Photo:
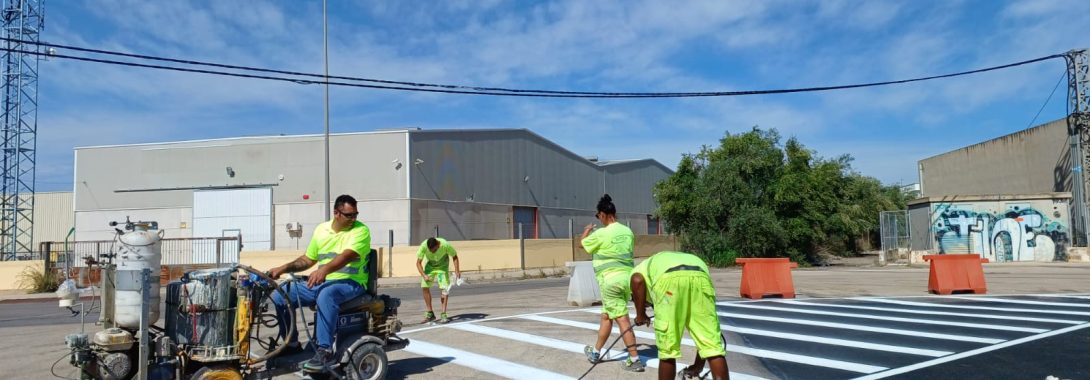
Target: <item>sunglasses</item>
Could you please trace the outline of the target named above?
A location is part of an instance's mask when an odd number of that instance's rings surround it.
[[[336,212],[341,215],[342,215],[347,218],[352,219],[358,218],[359,212],[347,213],[339,211]]]

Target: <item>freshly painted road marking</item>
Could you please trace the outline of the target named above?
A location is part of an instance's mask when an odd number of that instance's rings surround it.
[[[741,346],[727,345],[727,351],[758,357],[787,361],[798,363],[831,368],[860,373],[872,373],[889,369],[884,367],[809,356]],[[598,324],[589,323],[536,315],[529,315],[521,317],[525,319],[592,330],[598,330]],[[638,338],[655,340],[654,334],[643,331],[633,331]],[[682,338],[681,343],[688,346],[696,346],[690,338]]]
[[[1076,294],[1037,294],[1032,296],[1044,297],[1063,298],[1089,299],[1090,299],[1090,296],[1086,295]]]
[[[953,326],[973,328],[1034,333],[1042,333],[1050,330],[1046,329],[1013,326],[972,323],[925,319],[905,318],[867,314],[849,313],[844,313],[828,311],[792,308],[786,307],[768,306],[749,304],[735,304],[721,303],[718,305],[729,307],[781,311],[806,314],[823,315],[878,320],[894,322],[899,322],[936,325],[945,326]]]
[[[719,312],[718,315],[730,318],[738,318],[772,322],[776,322],[855,330],[919,337],[988,344],[996,344],[1004,341],[1004,339],[987,338],[970,336],[926,332],[911,330],[874,327],[863,325],[790,318],[786,318],[756,315]]]
[[[986,314],[965,313],[932,311],[913,309],[878,307],[855,305],[848,305],[810,302],[797,300],[775,300],[774,302],[803,305],[844,308],[905,313],[933,315],[955,316],[988,319],[997,319],[1035,322],[1073,324],[1078,324],[1087,323],[1087,321],[1064,320],[1058,319],[1027,317]]]
[[[454,329],[532,344],[566,351],[583,355],[584,344],[566,341],[499,328],[495,328],[478,324],[465,324],[451,327]],[[622,350],[613,350],[601,360],[622,359],[627,357],[628,353]],[[768,380],[763,378],[742,373],[730,372],[730,377],[734,379],[753,380]],[[641,360],[650,368],[658,368],[659,360],[655,358],[640,356]],[[684,368],[689,364],[678,362],[677,368]]]
[[[1043,310],[1035,309],[1013,308],[978,306],[956,305],[922,302],[895,300],[897,299],[875,298],[862,297],[853,299],[911,306],[945,308],[954,308],[976,310],[984,310],[1014,312],[1042,314],[1054,314],[1071,315],[1090,316],[1090,312],[1083,312],[1056,310]]]
[[[856,378],[855,380],[868,380],[879,379],[912,371],[937,365],[981,354],[1008,347],[1074,331],[1090,327],[1089,323],[1051,331],[1046,333],[1034,335],[972,350],[903,367],[893,369]]]
[[[782,332],[742,327],[726,324],[720,325],[724,331],[728,331],[742,334],[766,336],[771,337],[817,343],[875,350],[881,351],[935,357],[939,357],[951,354],[954,352],[881,344],[810,335]],[[630,318],[634,318],[635,314],[629,314]]]
[[[1049,302],[1014,299],[993,297],[988,298],[970,297],[953,296],[950,298],[962,299],[981,302],[994,302],[1009,303],[1033,305],[1050,306],[1079,307],[1090,308],[1090,304],[1077,304],[1071,303]]]
[[[553,372],[482,355],[424,341],[415,339],[403,349],[417,355],[436,358],[449,358],[451,363],[476,370],[507,378],[518,378],[523,379],[527,378],[540,379],[574,379],[574,378]]]

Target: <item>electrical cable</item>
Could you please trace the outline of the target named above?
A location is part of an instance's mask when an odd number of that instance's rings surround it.
[[[1018,62],[972,70],[938,75],[899,80],[843,85],[763,90],[692,92],[594,92],[515,89],[391,81],[365,78],[337,76],[337,79],[383,83],[382,85],[298,79],[264,75],[247,74],[120,61],[24,50],[5,47],[0,50],[26,54],[108,64],[236,77],[293,82],[299,84],[326,84],[350,87],[406,91],[477,95],[567,98],[667,98],[763,95],[826,91],[892,85],[967,75],[1009,68],[1057,58],[1066,58],[1067,54],[1056,54]],[[300,76],[327,78],[335,78],[317,74],[292,72],[251,67],[182,60],[68,46],[64,48],[81,51],[124,56],[133,58],[164,61],[178,63]],[[0,38],[0,40],[45,46],[65,46],[39,42]],[[409,87],[390,86],[384,84],[396,84]]]
[[[604,350],[600,351],[600,355],[598,360],[592,363],[591,367],[579,377],[576,379],[581,380],[595,368],[598,364],[602,362],[602,354],[610,353],[612,349],[616,344],[619,341],[624,337],[624,335],[630,332],[637,326],[635,323],[631,323],[629,327],[623,331],[621,331],[620,335]],[[626,346],[627,351],[628,346]]]
[[[62,360],[67,357],[71,355],[71,352],[64,354],[51,365],[50,371],[52,375],[56,378],[68,380],[77,380],[79,379],[75,379],[61,376],[56,374],[55,370],[55,366]],[[81,372],[83,371],[81,368]]]
[[[1026,129],[1032,127],[1037,119],[1048,104],[1058,88],[1059,85],[1068,74],[1065,68],[1064,73],[1060,77],[1054,86],[1051,92],[1033,118],[1027,126]]]

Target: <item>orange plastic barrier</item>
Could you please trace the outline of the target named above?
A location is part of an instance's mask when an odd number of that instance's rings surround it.
[[[986,287],[982,264],[989,261],[976,254],[946,254],[942,255],[924,255],[923,259],[930,262],[930,273],[928,287],[929,292],[933,294],[948,295],[955,292],[981,294],[986,293]]]
[[[795,293],[790,268],[797,268],[797,263],[792,262],[787,258],[740,258],[735,261],[743,266],[740,290],[741,297],[755,299],[770,297],[795,298]]]

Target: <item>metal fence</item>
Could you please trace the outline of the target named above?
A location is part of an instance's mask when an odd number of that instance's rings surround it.
[[[897,249],[906,249],[910,248],[910,241],[909,218],[907,210],[898,210],[896,211],[884,211],[880,212],[880,224],[881,246],[882,251],[887,252]]]
[[[162,265],[175,265],[239,263],[240,242],[239,237],[210,237],[208,238],[170,238],[161,240]],[[72,267],[86,267],[85,257],[100,261],[104,259],[103,254],[111,254],[116,252],[117,240],[105,240],[103,241],[50,242],[40,242],[38,256],[34,259],[45,259],[56,267],[64,266],[66,262]]]

